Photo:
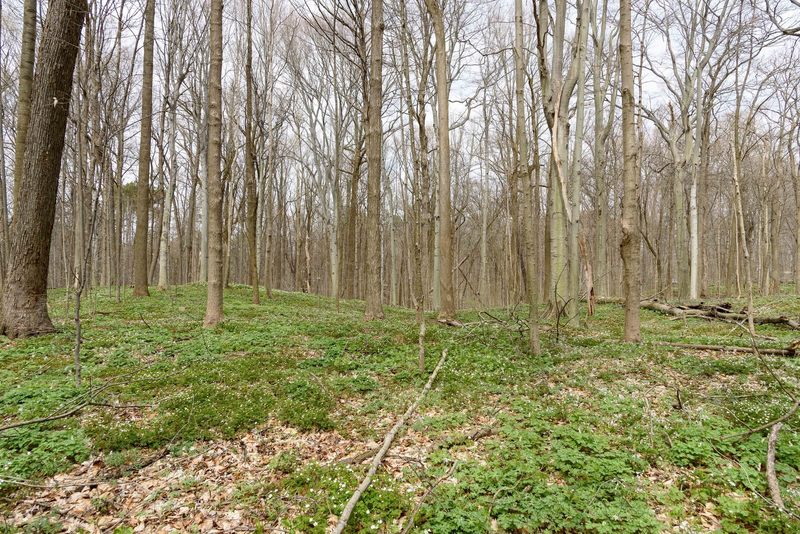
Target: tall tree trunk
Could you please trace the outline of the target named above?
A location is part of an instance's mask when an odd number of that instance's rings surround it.
[[[791,174],[793,181],[795,200],[795,246],[794,269],[795,294],[800,295],[800,173],[798,170],[798,166],[794,152],[790,149],[789,151],[790,155]]]
[[[258,198],[256,184],[253,137],[252,131],[253,97],[252,48],[252,0],[246,0],[246,50],[245,79],[246,89],[245,116],[245,171],[247,210],[247,228],[249,280],[252,287],[252,301],[255,305],[260,303],[258,266],[257,233]]]
[[[593,169],[595,185],[597,191],[595,211],[596,217],[594,252],[595,289],[598,296],[605,297],[610,295],[608,246],[609,194],[606,173],[607,160],[606,143],[613,125],[616,109],[616,77],[611,87],[608,120],[603,121],[603,109],[608,81],[604,84],[602,80],[602,61],[606,39],[608,0],[603,0],[599,32],[595,24],[594,29],[594,55],[592,64],[594,115],[594,162]]]
[[[354,134],[355,139],[353,151],[351,175],[348,196],[348,212],[345,233],[344,267],[342,274],[342,290],[344,298],[351,299],[356,297],[357,276],[358,270],[356,265],[357,231],[356,233],[358,214],[358,185],[360,177],[363,154],[364,137],[362,133],[360,119],[356,118]],[[361,116],[366,115],[362,110]]]
[[[480,256],[479,300],[482,307],[490,306],[489,293],[488,248],[489,204],[489,156],[490,144],[489,140],[490,132],[490,112],[487,95],[488,91],[488,82],[484,92],[482,106],[483,121],[481,162],[480,166],[481,178],[481,223]]]
[[[77,292],[80,282],[84,278],[83,267],[83,256],[85,249],[85,200],[84,185],[86,181],[86,152],[85,141],[88,137],[88,130],[86,109],[88,104],[79,96],[76,103],[77,110],[76,117],[77,150],[75,154],[75,181],[73,185],[73,279],[73,287]],[[86,48],[91,48],[89,41],[91,36],[87,26],[87,37]],[[82,69],[78,67],[79,73]],[[80,73],[77,78],[81,78]]]
[[[673,216],[675,227],[675,239],[676,267],[678,280],[677,297],[684,299],[689,297],[690,287],[689,244],[687,229],[687,215],[684,186],[684,164],[679,155],[672,158],[676,162],[676,170],[673,181]],[[678,154],[677,148],[672,148],[673,155]],[[677,147],[676,137],[673,141],[673,146]]]
[[[34,70],[37,24],[37,0],[24,0],[23,9],[23,18],[22,39],[20,57],[19,88],[17,98],[17,120],[15,138],[15,147],[14,196],[13,200],[16,207],[22,184],[27,137],[31,113],[32,89],[32,83],[34,75]]]
[[[150,164],[152,128],[153,55],[154,37],[155,0],[147,0],[145,8],[145,20],[143,70],[140,143],[139,152],[137,190],[136,215],[136,231],[134,241],[133,265],[134,289],[134,296],[148,296],[148,248],[149,214]]]
[[[367,161],[368,165],[367,202],[367,250],[366,265],[367,275],[365,320],[383,319],[381,272],[381,230],[380,226],[381,198],[380,188],[382,176],[382,122],[381,118],[382,102],[382,68],[383,62],[382,51],[384,27],[383,16],[383,0],[372,0],[371,29],[369,97],[367,118],[368,124],[368,132]]]
[[[620,39],[619,46],[621,69],[623,148],[623,180],[624,190],[622,204],[622,236],[620,250],[624,266],[623,275],[623,284],[625,307],[624,340],[630,342],[640,342],[640,325],[639,308],[641,293],[639,215],[638,211],[639,181],[637,170],[635,135],[634,91],[631,27],[631,0],[620,0]]]
[[[536,230],[534,222],[534,212],[531,175],[528,163],[528,149],[526,108],[524,96],[525,78],[523,55],[523,23],[522,0],[515,0],[515,39],[514,44],[515,72],[516,122],[516,134],[518,150],[518,166],[516,170],[524,195],[524,225],[526,237],[525,256],[527,264],[525,272],[529,306],[529,349],[532,355],[540,355],[539,330],[538,266],[536,264]]]
[[[697,75],[696,91],[697,111],[695,121],[695,140],[693,144],[692,161],[692,179],[690,187],[689,207],[690,275],[689,297],[694,300],[700,298],[700,219],[698,195],[701,159],[700,151],[702,142],[703,122],[704,115],[701,111],[703,107],[703,89],[702,76]]]
[[[176,145],[177,125],[176,107],[179,89],[176,83],[171,100],[170,107],[169,146],[169,155],[170,161],[168,167],[169,173],[167,187],[164,196],[162,209],[161,228],[159,236],[159,252],[158,256],[159,266],[158,289],[165,290],[169,284],[169,262],[170,258],[169,247],[171,232],[171,220],[173,199],[177,181],[178,166]]]
[[[174,194],[177,183],[178,166],[177,153],[177,107],[182,79],[179,75],[177,80],[173,80],[174,61],[172,55],[176,53],[175,49],[179,42],[177,23],[173,20],[169,22],[167,61],[165,68],[165,87],[168,91],[172,83],[171,94],[164,99],[164,106],[169,109],[169,118],[167,146],[169,160],[167,165],[168,169],[167,187],[163,199],[161,222],[159,237],[158,270],[158,290],[165,290],[169,284],[170,247],[172,206]],[[166,116],[166,108],[162,112],[162,126]],[[163,160],[163,147],[161,151]]]
[[[3,290],[5,277],[6,263],[10,251],[7,188],[6,162],[5,159],[5,110],[3,90],[0,88],[0,296]],[[2,27],[0,27],[0,49],[3,45],[2,36]],[[0,4],[0,20],[2,20],[2,4]]]
[[[453,224],[451,210],[450,155],[449,122],[449,86],[446,47],[446,40],[442,8],[437,0],[424,0],[433,23],[435,39],[435,66],[436,78],[438,142],[438,219],[439,279],[439,294],[440,298],[439,319],[443,321],[454,321],[456,312],[453,279]]]
[[[87,5],[85,0],[53,0],[49,5],[42,35],[31,98],[31,118],[27,136],[22,178],[27,186],[20,189],[14,223],[11,229],[11,246],[6,283],[0,305],[0,332],[11,338],[41,334],[54,331],[47,309],[47,280],[52,229],[54,224],[56,199],[66,126],[72,90],[73,74]]]
[[[585,111],[585,58],[586,42],[579,37],[577,57],[578,67],[575,131],[573,154],[570,166],[570,178],[571,186],[569,206],[570,214],[568,218],[569,222],[568,235],[568,299],[566,307],[566,317],[568,324],[577,325],[579,321],[578,310],[580,287],[580,260],[578,235],[580,228],[581,173],[584,129]],[[588,36],[588,31],[583,31],[584,36]],[[588,6],[590,0],[584,0]],[[584,25],[589,26],[585,21]]]
[[[210,0],[210,45],[211,59],[209,73],[208,98],[208,147],[207,180],[208,230],[208,274],[207,303],[204,323],[205,327],[213,327],[223,319],[223,191],[220,165],[221,157],[222,72],[223,50],[222,27],[223,6],[222,0]]]

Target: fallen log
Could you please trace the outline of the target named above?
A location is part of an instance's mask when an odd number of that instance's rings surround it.
[[[772,426],[768,440],[768,444],[766,468],[768,486],[772,500],[775,505],[779,510],[783,511],[785,507],[783,500],[781,496],[780,487],[775,471],[775,462],[778,434],[783,424],[779,422]]]
[[[728,321],[744,322],[748,320],[747,314],[733,311],[730,304],[716,305],[701,304],[691,305],[671,305],[654,299],[640,302],[642,308],[681,318],[694,317],[716,319]],[[796,330],[800,330],[800,322],[787,316],[765,317],[753,315],[754,324],[768,324],[781,325]]]
[[[341,534],[346,526],[350,516],[363,493],[369,486],[373,477],[392,444],[397,434],[414,412],[430,390],[440,370],[446,361],[448,350],[445,348],[440,359],[421,392],[415,401],[411,404],[403,415],[391,429],[384,439],[382,446],[371,462],[369,470],[345,506],[336,526],[332,532],[335,534]]]
[[[735,352],[753,353],[757,352],[764,355],[770,355],[787,356],[792,357],[797,355],[798,348],[800,348],[800,343],[794,342],[786,348],[762,348],[756,347],[712,345],[683,343],[664,342],[656,341],[654,345],[693,350],[700,350],[720,352]]]

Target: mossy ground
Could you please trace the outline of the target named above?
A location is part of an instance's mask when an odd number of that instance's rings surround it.
[[[12,519],[21,502],[36,496],[36,486],[88,459],[101,459],[106,474],[128,477],[158,451],[189,459],[208,442],[235,443],[268,427],[292,429],[300,436],[338,436],[332,443],[348,443],[351,449],[331,452],[339,460],[378,441],[421,388],[443,348],[449,347],[449,359],[403,442],[418,453],[381,473],[351,519],[352,531],[397,532],[423,493],[435,486],[414,520],[419,532],[553,531],[652,532],[673,528],[686,531],[783,532],[800,530],[796,515],[800,506],[798,416],[786,422],[779,439],[777,472],[789,513],[778,512],[769,502],[765,474],[766,436],[763,432],[742,440],[726,439],[784,413],[792,403],[772,376],[773,371],[789,390],[798,391],[800,360],[769,356],[770,371],[756,355],[684,351],[651,344],[655,341],[748,345],[746,331],[733,324],[696,320],[677,321],[648,311],[642,311],[643,345],[621,344],[622,309],[606,304],[581,328],[544,326],[544,354],[536,359],[524,352],[525,334],[470,312],[462,312],[463,329],[428,322],[426,373],[417,369],[417,332],[412,311],[388,308],[386,321],[364,323],[362,301],[335,302],[319,296],[279,292],[259,306],[250,304],[250,289],[239,286],[225,291],[225,323],[210,331],[202,328],[205,292],[202,286],[182,286],[138,300],[126,294],[118,304],[103,290],[95,290],[84,303],[83,387],[73,386],[72,351],[74,336],[63,291],[51,293],[51,308],[61,331],[56,335],[13,341],[0,337],[0,421],[5,423],[50,415],[81,403],[92,389],[107,385],[97,400],[74,417],[0,433],[0,513],[8,518],[0,530],[57,531],[68,518],[65,510],[52,510],[24,523]],[[333,461],[320,462],[288,445],[268,458],[269,477],[235,483],[224,505],[246,510],[241,522],[257,530],[323,532],[341,509],[366,468]],[[761,313],[800,315],[800,299],[783,295],[757,302]],[[797,332],[766,326],[758,328],[764,346],[784,347],[797,337]],[[200,490],[208,481],[192,476],[149,498],[156,500]],[[120,516],[119,502],[94,497],[88,514]],[[493,424],[497,433],[476,443],[462,437],[485,424]],[[136,523],[121,516],[117,532]],[[507,312],[494,311],[491,315],[508,320]]]

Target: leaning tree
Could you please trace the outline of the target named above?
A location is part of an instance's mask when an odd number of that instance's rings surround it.
[[[86,0],[53,0],[48,8],[35,68],[31,98],[31,111],[21,178],[23,186],[16,189],[14,221],[10,233],[11,244],[7,275],[0,306],[0,332],[11,338],[30,336],[55,331],[47,310],[47,278],[60,168],[72,89],[73,74],[87,5]]]

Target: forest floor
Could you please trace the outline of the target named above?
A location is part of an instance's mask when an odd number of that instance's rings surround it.
[[[0,425],[78,410],[70,417],[0,432],[0,532],[232,532],[326,532],[367,469],[370,452],[419,393],[444,348],[449,348],[448,361],[405,432],[400,435],[350,520],[350,531],[399,532],[413,515],[415,532],[462,533],[495,531],[684,532],[800,532],[800,437],[797,414],[786,422],[778,438],[776,471],[787,510],[781,513],[771,502],[766,480],[767,431],[741,439],[728,438],[786,413],[793,404],[783,389],[799,391],[800,359],[739,353],[691,351],[656,345],[656,341],[748,346],[751,340],[739,325],[695,319],[679,320],[642,310],[643,345],[621,344],[622,308],[603,304],[580,329],[544,325],[544,355],[535,359],[524,352],[526,334],[509,312],[494,311],[492,320],[473,311],[460,314],[464,327],[443,326],[428,317],[426,372],[417,370],[417,330],[412,311],[387,307],[386,321],[364,323],[362,301],[343,301],[338,311],[333,300],[317,296],[279,292],[259,306],[250,304],[250,289],[238,286],[225,291],[225,323],[213,330],[202,329],[205,289],[186,285],[137,300],[126,294],[120,304],[99,289],[84,301],[83,387],[75,388],[72,367],[73,330],[64,291],[51,294],[51,308],[61,333],[13,342],[0,336]],[[800,298],[787,295],[757,301],[759,314],[800,316]],[[785,347],[799,334],[779,327],[758,326],[762,346]]]

